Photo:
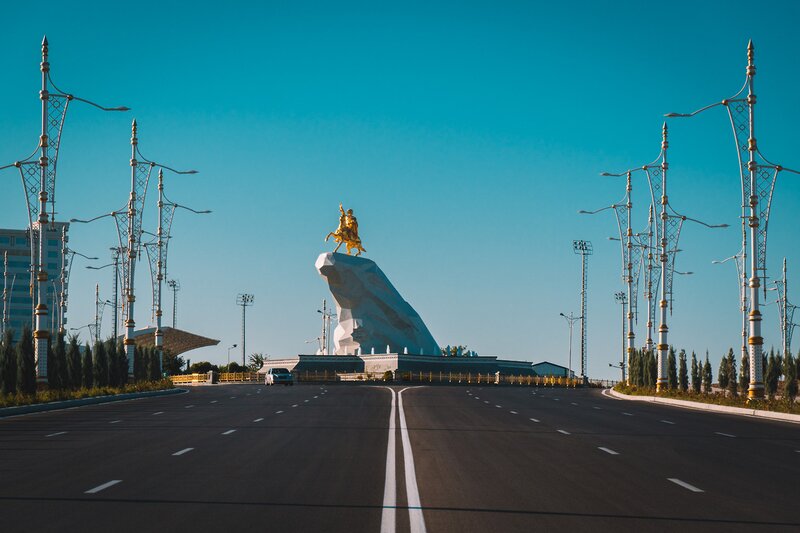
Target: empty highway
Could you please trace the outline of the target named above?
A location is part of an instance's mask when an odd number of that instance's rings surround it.
[[[237,385],[194,387],[184,394],[113,403],[0,419],[0,514],[6,531],[222,531],[261,528],[273,531],[464,532],[495,531],[667,531],[798,530],[796,481],[800,475],[800,425],[617,400],[593,390],[540,389],[524,387],[304,385],[289,387]]]

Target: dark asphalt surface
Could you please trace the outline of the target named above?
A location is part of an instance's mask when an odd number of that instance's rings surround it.
[[[388,524],[384,512],[388,433],[393,394],[386,388],[351,385],[267,387],[260,384],[195,387],[185,394],[83,407],[0,420],[0,522],[3,532],[40,531],[309,531],[420,531],[421,521],[409,517],[406,461],[399,412],[396,421],[396,519]],[[617,400],[602,395],[600,391],[506,387],[433,386],[408,388],[401,393],[425,527],[430,532],[583,531],[725,531],[800,530],[800,425]]]

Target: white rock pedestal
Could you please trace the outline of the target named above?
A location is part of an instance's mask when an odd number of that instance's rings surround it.
[[[407,348],[409,354],[440,355],[439,346],[418,314],[401,296],[375,262],[365,258],[336,253],[323,253],[317,259],[315,265],[319,273],[328,283],[337,308],[338,324],[334,332],[335,355],[364,355],[372,353],[402,352]]]

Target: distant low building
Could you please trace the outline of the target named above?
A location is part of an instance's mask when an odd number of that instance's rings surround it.
[[[549,362],[545,361],[531,365],[537,376],[548,376],[567,377],[574,378],[575,376],[574,371],[570,373],[569,368]]]

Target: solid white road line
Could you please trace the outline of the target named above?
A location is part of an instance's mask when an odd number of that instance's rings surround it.
[[[675,425],[675,423],[671,421],[665,420],[660,420],[660,422],[671,425]]]
[[[222,433],[222,435],[228,435],[233,433],[237,430],[234,429],[230,429],[232,430],[228,430]]]
[[[85,491],[85,494],[94,494],[121,482],[123,480],[112,480],[91,489]]]
[[[533,422],[538,423],[541,421],[535,418],[529,418],[529,420]]]
[[[559,429],[558,431],[557,429],[558,432],[563,434],[566,435],[570,435],[570,433],[564,430]]]
[[[666,478],[670,481],[686,489],[691,491],[701,493],[705,491],[696,487],[679,479],[675,478]]]
[[[195,448],[186,448],[184,449],[179,451],[172,454],[174,456],[179,456],[189,452],[190,451],[191,451]]]
[[[258,418],[253,421],[254,422],[259,422],[264,420],[264,418]]]
[[[65,431],[59,431],[61,432],[57,432],[46,435],[45,437],[52,437],[62,435],[68,433]]]
[[[396,529],[396,429],[395,421],[396,413],[396,394],[394,390],[389,387],[385,387],[392,393],[388,435],[385,481],[383,504],[381,523],[381,533],[394,533]]]
[[[598,447],[598,449],[607,453],[611,455],[619,455],[619,453],[615,451],[605,447]]]
[[[400,421],[400,428],[403,447],[407,500],[409,513],[410,533],[426,533],[426,528],[424,518],[422,511],[418,487],[416,477],[413,456],[408,430],[404,413],[402,394],[407,388],[398,392],[398,406]]]
[[[152,416],[160,415],[164,413],[163,411],[158,411],[160,412],[154,412]]]
[[[736,436],[731,434],[720,432],[715,432],[715,434],[722,436],[733,438],[737,437]]]

